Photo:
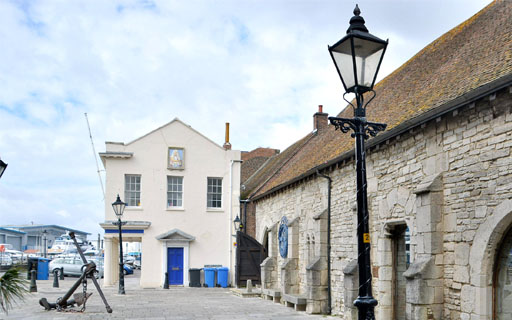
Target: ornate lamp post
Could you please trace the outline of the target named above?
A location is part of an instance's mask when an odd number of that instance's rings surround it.
[[[357,4],[353,16],[350,21],[350,25],[345,36],[334,45],[328,47],[330,53],[346,92],[343,97],[354,109],[354,115],[353,119],[329,117],[330,122],[344,133],[353,130],[352,136],[355,140],[357,199],[357,209],[358,225],[357,229],[358,241],[358,256],[359,288],[358,297],[353,303],[358,309],[358,320],[375,319],[374,309],[378,302],[372,295],[372,283],[370,253],[369,216],[367,204],[367,185],[364,140],[386,129],[386,124],[370,122],[366,120],[366,107],[376,94],[373,88],[388,42],[378,38],[370,34],[364,24],[364,20],[360,15],[360,11]],[[344,97],[349,93],[355,93],[356,107]],[[369,92],[373,93],[369,100],[365,103],[363,94]]]
[[[118,221],[113,223],[113,224],[118,226],[119,234],[119,248],[120,252],[119,257],[119,285],[118,294],[125,294],[124,275],[124,269],[122,241],[122,225],[126,224],[126,222],[121,222],[121,218],[123,214],[126,203],[122,202],[118,194],[117,199],[112,205],[113,209],[115,213],[118,218]]]
[[[6,169],[8,164],[4,162],[0,159],[0,177],[1,177]]]
[[[235,231],[238,232],[243,229],[243,224],[242,224],[240,219],[238,215],[237,215],[233,222],[234,224]]]

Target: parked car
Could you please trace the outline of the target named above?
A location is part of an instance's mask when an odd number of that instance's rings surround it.
[[[137,258],[133,264],[133,267],[136,269],[141,269],[141,260],[139,257],[138,260]]]
[[[5,249],[5,253],[9,254],[12,260],[12,263],[15,264],[22,264],[27,262],[27,255],[20,251],[9,249]]]
[[[133,266],[133,265],[136,260],[136,258],[132,256],[128,255],[124,255],[123,258],[124,263],[129,265],[132,266]]]
[[[80,276],[83,270],[84,264],[81,258],[77,257],[64,257],[62,258],[57,258],[51,261],[49,265],[49,269],[53,274],[56,270],[59,277],[61,270],[63,270],[63,275]],[[96,265],[96,270],[94,276],[97,278],[103,277],[104,272],[103,267],[103,261],[98,259],[88,259],[89,262],[93,261]]]
[[[127,264],[124,264],[124,269],[123,273],[126,275],[133,274],[133,267]]]
[[[5,267],[10,267],[13,263],[13,262],[9,253],[1,252],[0,253],[0,266]]]

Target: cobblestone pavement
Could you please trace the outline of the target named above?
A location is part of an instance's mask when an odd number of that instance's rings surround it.
[[[141,289],[138,285],[137,274],[126,276],[126,295],[117,295],[117,286],[113,287],[102,288],[108,302],[113,310],[113,314],[108,314],[103,303],[92,282],[88,279],[88,292],[93,292],[86,305],[86,311],[82,313],[58,312],[56,310],[46,311],[38,304],[39,298],[46,297],[51,302],[55,302],[58,297],[62,297],[78,278],[68,277],[60,282],[60,288],[53,288],[53,279],[37,281],[38,292],[28,294],[24,302],[17,303],[14,308],[7,316],[0,312],[0,319],[152,319],[156,320],[165,319],[235,319],[239,320],[244,319],[291,319],[295,320],[310,319],[335,319],[337,318],[318,315],[309,315],[304,312],[297,312],[288,307],[258,298],[243,298],[233,295],[229,289],[215,288],[202,288],[172,287],[168,290],[162,289]],[[75,292],[82,292],[81,287]]]

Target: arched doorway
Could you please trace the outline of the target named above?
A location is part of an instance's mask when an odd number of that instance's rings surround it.
[[[509,229],[504,238],[499,249],[495,266],[493,281],[493,295],[494,299],[493,308],[493,319],[512,319],[512,228]]]
[[[507,239],[511,239],[512,215],[512,200],[503,200],[494,210],[493,214],[487,217],[480,225],[477,230],[471,246],[469,259],[470,273],[470,281],[471,287],[466,287],[467,291],[473,298],[471,304],[471,300],[466,302],[466,308],[471,310],[471,316],[477,319],[508,319],[504,317],[497,317],[495,311],[499,305],[498,298],[498,285],[499,277],[498,264],[509,258],[505,253]],[[505,270],[503,265],[501,271]],[[502,283],[501,287],[506,287]]]

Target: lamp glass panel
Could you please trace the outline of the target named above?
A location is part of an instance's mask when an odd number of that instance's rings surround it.
[[[233,220],[234,224],[234,227],[237,232],[240,229],[241,221],[237,215],[234,221]]]
[[[116,215],[118,216],[122,216],[124,211],[125,205],[125,204],[121,202],[122,203],[117,203],[113,204],[113,208]]]
[[[374,79],[382,56],[384,52],[385,44],[375,42],[358,38],[354,38],[354,46],[356,61],[357,78],[358,82],[357,85],[372,88]]]
[[[351,87],[355,86],[355,82],[353,64],[352,59],[352,52],[350,42],[350,38],[347,38],[346,40],[334,47],[331,47],[331,51],[337,68],[343,80],[346,90]]]

